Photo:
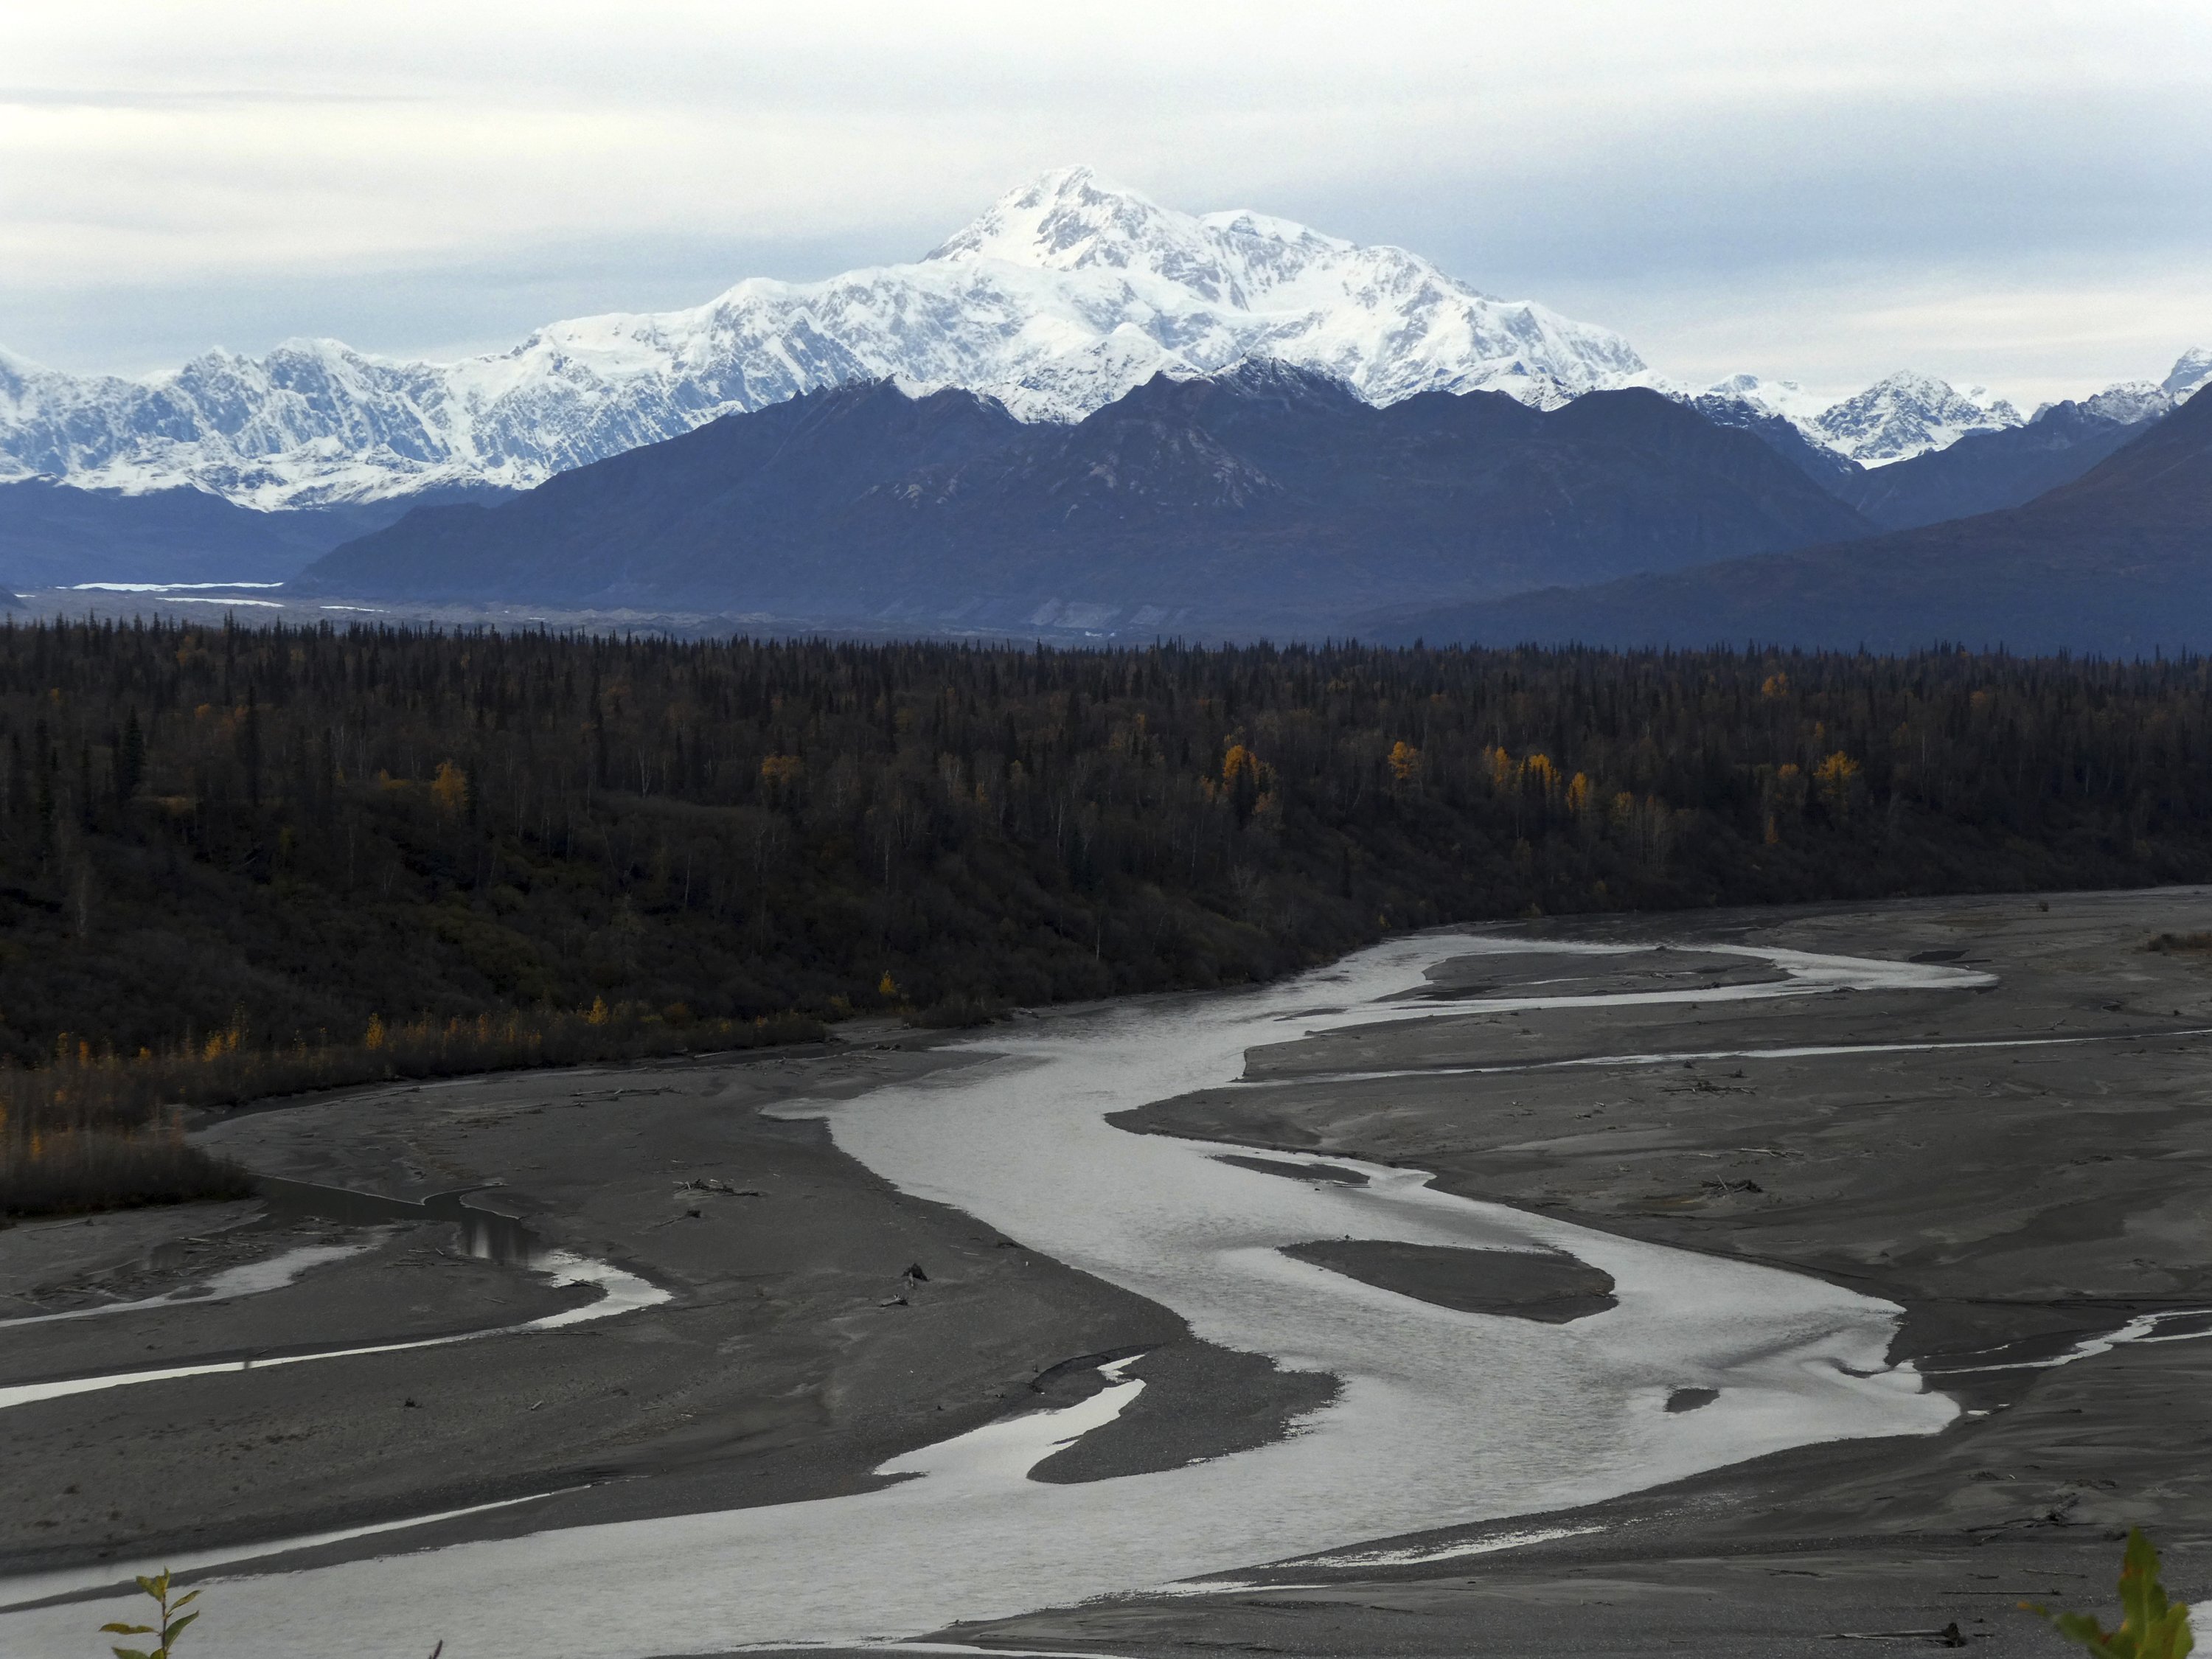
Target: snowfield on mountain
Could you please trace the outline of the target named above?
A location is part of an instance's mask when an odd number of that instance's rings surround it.
[[[1239,211],[1199,216],[1166,210],[1075,168],[1053,173],[1007,196],[923,259],[802,284],[751,278],[697,308],[656,314],[612,314],[550,325],[507,352],[441,365],[386,362],[329,340],[289,342],[260,360],[216,351],[149,381],[70,377],[0,354],[0,467],[129,491],[191,483],[254,507],[301,507],[472,482],[525,488],[568,469],[816,389],[890,378],[920,392],[952,386],[995,397],[1024,420],[1075,421],[1159,373],[1206,374],[1256,356],[1330,373],[1379,404],[1427,390],[1498,390],[1544,409],[1647,374],[1625,339],[1534,304],[1491,299],[1402,249],[1359,246],[1282,220]]]
[[[1256,358],[1329,374],[1380,406],[1427,391],[1499,392],[1547,410],[1592,391],[1647,386],[1735,426],[1779,415],[1820,452],[1874,467],[2021,422],[2010,404],[1918,374],[1899,374],[1838,404],[1786,382],[1737,374],[1705,389],[1664,380],[1620,335],[1526,301],[1492,298],[1404,249],[1356,244],[1255,212],[1180,213],[1072,167],[1016,189],[917,263],[863,269],[811,283],[750,278],[698,307],[658,313],[610,313],[545,325],[509,350],[440,364],[387,360],[330,339],[290,340],[260,359],[214,349],[177,369],[140,380],[58,373],[0,349],[0,481],[38,477],[131,495],[188,486],[263,510],[360,503],[472,485],[514,489],[813,390],[889,379],[917,393],[951,387],[988,395],[1027,422],[1077,422],[1155,376],[1204,377]],[[2212,362],[2201,349],[2185,356],[2162,386],[2142,380],[2112,388],[2112,418],[2149,418],[2202,383]]]

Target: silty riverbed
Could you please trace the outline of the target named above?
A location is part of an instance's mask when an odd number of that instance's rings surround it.
[[[226,1655],[391,1656],[434,1632],[454,1656],[524,1651],[609,1659],[763,1644],[878,1641],[1401,1534],[1587,1503],[1812,1441],[1936,1432],[1957,1415],[1953,1401],[1885,1359],[1899,1309],[1808,1277],[1638,1242],[1431,1190],[1420,1172],[1329,1158],[1332,1177],[1307,1181],[1223,1161],[1221,1146],[1123,1132],[1111,1114],[1239,1078],[1246,1049],[1318,1031],[1486,1010],[1705,1004],[1863,990],[1957,992],[1989,982],[1967,969],[1735,947],[1777,971],[1763,982],[1585,996],[1422,997],[1428,969],[1457,957],[1526,948],[1510,941],[1436,934],[1389,942],[1315,975],[1255,992],[1123,1005],[1052,1022],[1042,1035],[978,1036],[984,1063],[818,1106],[841,1149],[908,1193],[960,1207],[1035,1249],[1175,1310],[1201,1339],[1340,1379],[1339,1396],[1273,1445],[1160,1472],[1071,1485],[1028,1480],[1033,1465],[1119,1413],[1145,1385],[1118,1376],[1079,1404],[998,1422],[885,1464],[897,1483],[860,1495],[556,1530],[300,1571],[240,1572],[220,1584]],[[1571,1255],[1613,1279],[1615,1307],[1559,1325],[1447,1309],[1284,1255],[1285,1246],[1346,1239]],[[78,1602],[0,1615],[0,1650],[75,1655],[108,1605]],[[1668,1410],[1687,1390],[1699,1409]]]

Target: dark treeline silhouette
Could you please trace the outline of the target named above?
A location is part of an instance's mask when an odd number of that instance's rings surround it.
[[[871,645],[94,623],[0,628],[0,1058],[42,1069],[116,1054],[339,1051],[410,1021],[421,1041],[514,1018],[618,1027],[641,1053],[772,1016],[894,1010],[951,1023],[1001,1005],[1248,981],[1319,960],[1392,929],[1486,916],[2183,879],[2212,876],[2212,674],[2200,660],[2118,665],[1931,653],[1897,659],[1781,653],[1172,647],[1090,653],[932,644]]]

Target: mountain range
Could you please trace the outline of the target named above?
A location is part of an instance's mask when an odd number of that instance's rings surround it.
[[[2157,421],[2125,428],[2128,440],[2078,477],[2020,506],[1848,542],[1577,587],[1556,586],[1488,604],[1401,609],[1364,619],[1363,632],[1384,639],[1506,643],[1572,641],[1597,646],[1696,646],[1757,640],[1845,649],[1903,650],[1944,641],[2032,653],[2071,651],[2131,657],[2212,647],[2212,398],[2194,398]]]
[[[1285,220],[1242,210],[1196,216],[1164,208],[1075,167],[1015,189],[920,260],[800,283],[752,278],[690,310],[585,318],[546,325],[510,349],[444,364],[388,361],[326,339],[291,341],[258,359],[217,350],[147,380],[64,374],[0,351],[0,479],[44,477],[129,495],[188,486],[261,510],[331,506],[460,487],[529,488],[558,473],[813,390],[890,379],[921,392],[956,386],[990,397],[1027,422],[1075,422],[1160,374],[1198,378],[1255,357],[1326,373],[1377,405],[1428,392],[1497,391],[1545,410],[1592,391],[1644,384],[1741,423],[1776,416],[1815,450],[1874,466],[2021,422],[2008,403],[1905,373],[1825,409],[1790,384],[1738,376],[1706,389],[1664,382],[1620,335],[1525,301],[1493,299],[1403,249],[1358,246]],[[2170,395],[2136,382],[2106,395]],[[2199,352],[2192,381],[2212,370]]]
[[[1248,362],[1217,377],[1181,380],[1163,373],[1072,425],[1022,422],[994,401],[955,389],[915,395],[889,381],[819,391],[566,473],[502,505],[425,507],[323,558],[294,586],[311,594],[715,611],[811,625],[1198,635],[1340,632],[1346,617],[1415,595],[1477,598],[1873,533],[1875,526],[1756,440],[1645,389],[1592,392],[1547,411],[1500,392],[1422,392],[1378,408],[1334,378],[1277,363]]]
[[[301,597],[720,614],[756,626],[1097,638],[1347,635],[1481,642],[1708,643],[1733,637],[1904,647],[1940,635],[2030,647],[2125,651],[2212,640],[2212,605],[2192,597],[2212,549],[2212,399],[2186,399],[2146,421],[2112,399],[2048,405],[2031,420],[1877,469],[1808,449],[1764,416],[1735,425],[1643,387],[1591,392],[1547,410],[1499,392],[1424,392],[1379,407],[1327,374],[1250,361],[1213,377],[1158,375],[1075,423],[1025,422],[979,394],[874,382],[817,391],[574,470],[507,500],[420,508],[325,556],[289,587]]]
[[[829,386],[892,378],[921,391],[956,386],[994,398],[1023,419],[1068,422],[1103,405],[1158,373],[1209,374],[1254,356],[1324,370],[1379,404],[1427,390],[1501,390],[1546,405],[1648,372],[1621,337],[1526,302],[1491,299],[1402,249],[1362,246],[1249,211],[1195,216],[1169,210],[1072,167],[1014,191],[917,263],[862,270],[810,284],[749,279],[697,308],[656,314],[599,316],[548,325],[508,351],[444,365],[386,362],[329,340],[289,342],[261,361],[217,351],[147,381],[67,376],[0,355],[0,457],[16,471],[127,491],[186,483],[257,507],[324,504],[466,483],[525,488],[570,468]]]
[[[443,365],[378,360],[331,341],[293,342],[258,361],[218,351],[147,380],[62,375],[0,353],[0,580],[21,587],[287,581],[294,596],[723,614],[768,625],[1110,635],[1373,632],[1457,637],[1917,639],[1931,625],[2040,645],[2193,641],[2187,493],[2113,470],[2194,428],[2212,352],[2185,352],[2168,374],[2022,414],[1989,392],[1903,370],[1840,402],[1746,374],[1695,387],[1660,378],[1618,334],[1478,291],[1402,249],[1363,246],[1257,213],[1181,214],[1072,167],[1016,189],[921,259],[802,284],[751,280],[692,310],[556,323],[507,351]]]

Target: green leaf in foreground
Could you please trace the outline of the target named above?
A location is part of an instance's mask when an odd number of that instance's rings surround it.
[[[100,1626],[101,1633],[128,1634],[155,1634],[161,1638],[160,1645],[150,1652],[117,1646],[111,1650],[116,1659],[173,1659],[173,1645],[184,1631],[201,1615],[198,1613],[179,1614],[181,1608],[199,1597],[197,1589],[173,1600],[169,1594],[173,1575],[166,1569],[157,1576],[137,1576],[136,1582],[141,1592],[158,1602],[160,1621],[159,1627],[115,1621]]]
[[[2057,1632],[2090,1653],[2114,1659],[2185,1659],[2195,1648],[2188,1604],[2170,1602],[2161,1582],[2159,1553],[2139,1528],[2130,1529],[2118,1585],[2123,1616],[2118,1629],[2107,1632],[2094,1616],[2079,1613],[2052,1613],[2039,1605],[2024,1602],[2020,1605],[2051,1623]]]

